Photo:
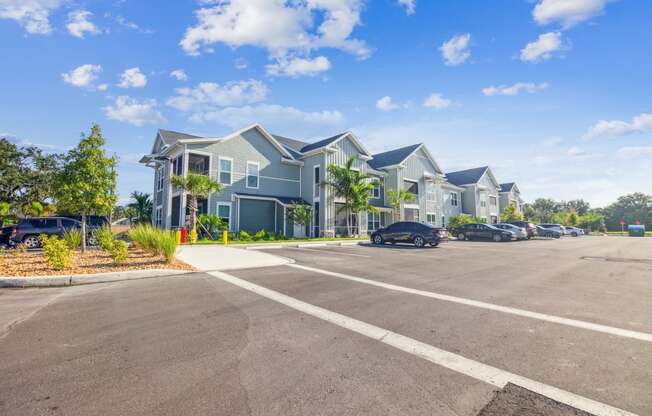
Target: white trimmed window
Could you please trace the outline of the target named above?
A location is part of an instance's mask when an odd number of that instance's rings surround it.
[[[436,189],[435,184],[431,182],[427,182],[426,185],[426,200],[432,202],[436,201]]]
[[[155,225],[158,227],[162,227],[162,206],[158,206],[155,211]]]
[[[458,194],[454,192],[452,193],[451,194],[451,206],[458,206]]]
[[[219,168],[218,179],[221,184],[230,185],[232,184],[233,170],[233,159],[220,157],[219,160]]]
[[[226,223],[227,227],[227,229],[231,229],[230,225],[231,211],[231,204],[229,203],[218,203],[217,206],[217,215]]]
[[[157,176],[156,187],[156,191],[159,192],[163,190],[164,180],[164,169],[161,167],[157,169],[156,178]]]
[[[436,223],[436,215],[434,214],[428,214],[426,215],[427,219],[426,220],[428,224],[435,225]]]
[[[259,162],[247,162],[246,181],[246,187],[250,188],[259,189]]]
[[[490,196],[489,199],[490,205],[493,206],[497,206],[497,198],[494,196]]]
[[[381,224],[380,223],[380,215],[382,214],[378,213],[368,212],[367,215],[367,221],[368,219],[367,227],[368,231],[374,231],[380,228]]]
[[[314,167],[313,174],[313,196],[317,199],[320,195],[320,166],[318,165]]]
[[[381,195],[381,185],[379,180],[377,179],[371,179],[371,181],[375,181],[375,183],[373,183],[373,187],[371,191],[371,198],[376,199],[380,199]]]
[[[481,200],[480,202],[480,206],[484,208],[485,206],[486,208],[486,202],[485,200]]]

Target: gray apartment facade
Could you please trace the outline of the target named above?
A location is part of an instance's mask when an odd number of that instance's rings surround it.
[[[354,168],[373,177],[377,183],[370,197],[371,204],[377,207],[378,213],[366,212],[352,215],[349,221],[355,232],[364,234],[393,223],[396,216],[388,200],[387,191],[405,189],[415,195],[413,201],[403,203],[399,211],[401,220],[425,222],[444,227],[450,218],[465,211],[465,193],[469,192],[468,184],[461,186],[449,180],[424,144],[417,144],[373,155],[364,146],[352,132],[346,132],[312,143],[271,134],[257,123],[224,137],[202,137],[164,130],[158,130],[151,152],[141,159],[141,163],[153,168],[155,173],[153,200],[153,224],[163,228],[179,228],[188,222],[187,195],[171,186],[170,179],[173,175],[185,175],[189,172],[208,175],[223,185],[223,190],[198,203],[199,212],[219,215],[233,232],[246,231],[252,233],[263,230],[292,237],[309,236],[333,236],[343,234],[347,231],[347,216],[341,208],[343,201],[337,199],[330,188],[323,185],[329,165],[343,165],[348,158],[355,157]],[[288,209],[294,202],[312,206],[313,222],[307,229],[293,225],[288,216]]]

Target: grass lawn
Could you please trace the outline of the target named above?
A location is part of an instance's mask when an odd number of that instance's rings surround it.
[[[609,231],[605,234],[612,236],[629,236],[628,231],[623,232],[619,231],[613,232],[615,231]],[[645,237],[652,237],[652,231],[646,231]]]
[[[308,242],[330,242],[360,240],[366,240],[366,237],[357,238],[353,237],[349,237],[327,238],[307,238],[303,239],[269,240],[261,240],[255,241],[251,240],[247,241],[237,240],[229,240],[229,245],[263,244],[295,243]],[[196,244],[223,244],[222,240],[215,240],[201,239],[203,240],[198,240]]]

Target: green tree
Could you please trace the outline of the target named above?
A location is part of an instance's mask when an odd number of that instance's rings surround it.
[[[604,216],[596,212],[588,212],[585,214],[580,216],[577,224],[579,228],[587,229],[591,231],[604,231],[605,225],[604,220]]]
[[[127,207],[132,208],[134,216],[132,219],[134,223],[151,223],[152,219],[152,201],[149,194],[136,191],[132,192],[131,198],[135,201],[127,205],[129,206]]]
[[[116,201],[116,165],[117,161],[115,157],[107,157],[104,147],[105,142],[99,125],[94,124],[88,137],[83,134],[79,144],[66,155],[63,168],[57,179],[56,192],[57,204],[60,210],[69,214],[82,215],[82,251],[86,250],[86,216],[91,215],[110,215]]]
[[[27,207],[23,208],[23,213],[27,216],[37,217],[40,216],[44,215],[45,209],[41,203],[36,201],[28,205]]]
[[[188,173],[186,176],[173,176],[171,179],[172,186],[177,187],[188,193],[190,213],[190,230],[196,230],[197,216],[198,207],[197,202],[198,198],[208,198],[209,195],[214,192],[220,192],[222,189],[222,185],[218,182],[205,175]]]
[[[486,219],[472,216],[465,214],[460,214],[449,219],[448,229],[450,230],[458,227],[464,225],[469,224],[486,223],[487,221]]]
[[[502,213],[501,212],[500,218],[502,222],[516,221],[520,221],[523,220],[523,215],[518,212],[517,211],[515,206],[510,204],[506,207]]]
[[[604,214],[607,228],[611,230],[620,230],[620,220],[623,219],[626,224],[634,224],[637,220],[644,224],[652,224],[652,195],[647,195],[643,193],[636,193],[625,195],[618,198],[616,202],[597,212]]]
[[[344,204],[338,209],[338,213],[344,211],[346,215],[346,221],[347,235],[351,235],[351,216],[365,210],[375,209],[370,207],[369,200],[375,182],[370,180],[371,176],[353,169],[353,164],[357,158],[353,156],[348,159],[343,166],[332,164],[327,167],[327,179],[322,184],[329,187],[335,196],[344,200]]]
[[[4,225],[5,218],[9,215],[10,210],[10,206],[8,202],[0,202],[0,227]]]
[[[393,208],[395,221],[396,222],[400,221],[401,217],[400,209],[403,202],[411,202],[414,198],[414,194],[413,194],[402,189],[398,191],[390,190],[387,193],[387,199],[389,203]]]
[[[199,232],[201,237],[216,240],[219,238],[219,232],[227,229],[227,224],[222,218],[217,215],[211,214],[202,214],[198,216]]]
[[[298,204],[293,202],[289,208],[288,214],[288,218],[295,224],[301,225],[304,231],[311,223],[312,219],[312,210],[310,206],[305,204]]]

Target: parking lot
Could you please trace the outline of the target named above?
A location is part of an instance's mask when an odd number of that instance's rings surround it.
[[[609,237],[568,238],[505,243],[452,241],[435,248],[416,249],[408,245],[278,248],[264,251],[294,260],[291,265],[231,271],[198,273],[182,278],[163,278],[65,289],[0,291],[0,303],[21,301],[27,304],[22,321],[0,332],[0,374],[0,412],[6,414],[88,414],[348,414],[398,414],[479,415],[518,414],[584,415],[578,408],[597,415],[652,414],[652,240]],[[541,413],[515,413],[527,403]],[[528,389],[514,392],[512,384]]]

